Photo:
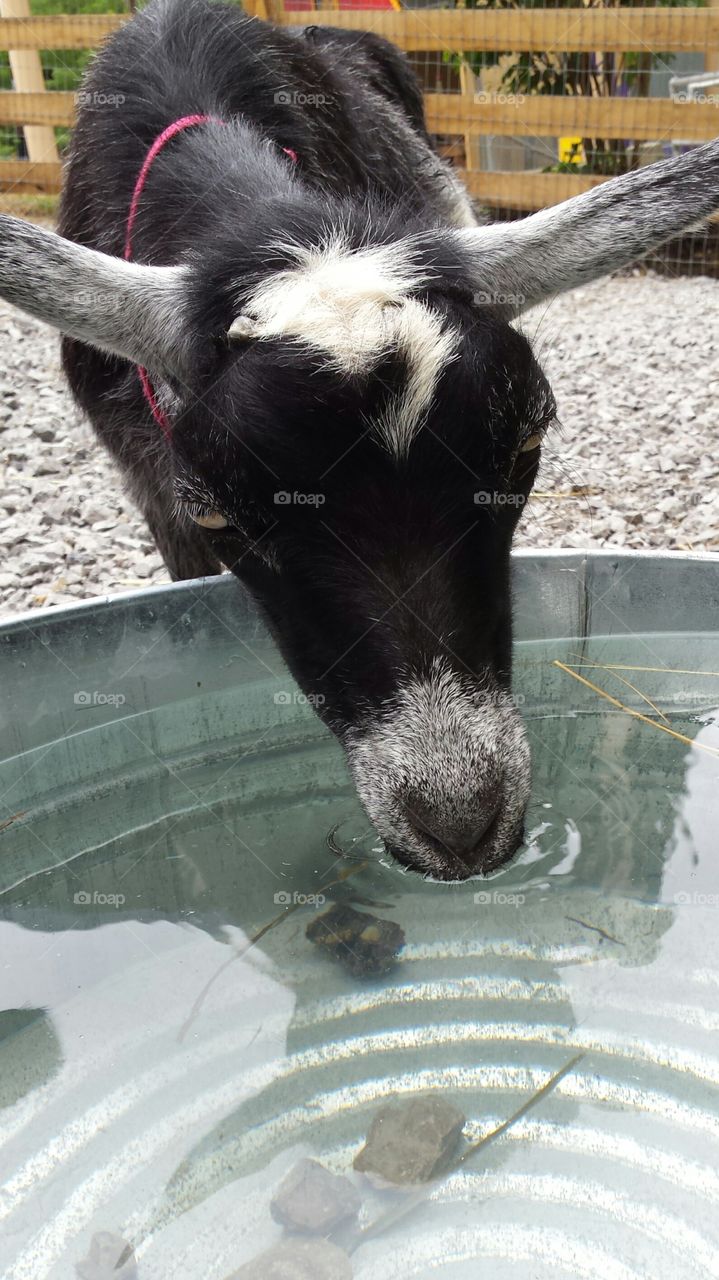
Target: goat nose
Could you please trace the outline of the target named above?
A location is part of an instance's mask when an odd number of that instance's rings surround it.
[[[501,805],[500,794],[490,797],[484,796],[474,804],[466,817],[456,813],[446,814],[419,797],[412,797],[404,801],[406,815],[413,828],[423,837],[461,860],[471,863],[496,819]]]

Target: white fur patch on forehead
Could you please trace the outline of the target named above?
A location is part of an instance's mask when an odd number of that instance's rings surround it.
[[[241,310],[257,322],[257,337],[290,337],[326,353],[338,369],[358,372],[372,364],[378,353],[390,346],[396,321],[392,314],[428,277],[411,263],[408,245],[400,243],[351,251],[343,239],[335,239],[319,246],[272,245],[292,255],[297,265],[269,276]]]
[[[351,374],[370,372],[382,355],[395,350],[406,357],[408,368],[407,384],[371,428],[389,451],[403,458],[426,413],[441,371],[456,352],[460,336],[445,327],[438,313],[411,295],[431,277],[412,264],[409,245],[402,242],[352,251],[341,238],[317,247],[275,245],[294,256],[297,265],[269,276],[241,310],[256,323],[256,338],[289,337],[325,354],[334,369]]]
[[[402,392],[393,398],[373,426],[373,430],[390,452],[400,459],[405,457],[430,408],[435,388],[446,365],[457,357],[460,337],[457,332],[444,326],[440,316],[429,307],[415,299],[408,299],[401,308],[396,309],[395,345],[406,356],[408,368],[407,382]]]

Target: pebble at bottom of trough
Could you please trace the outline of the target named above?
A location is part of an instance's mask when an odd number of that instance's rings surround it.
[[[428,1094],[416,1098],[391,1101],[380,1109],[373,1118],[366,1143],[354,1159],[354,1169],[365,1173],[374,1180],[392,1184],[419,1184],[428,1181],[443,1171],[454,1155],[465,1124],[465,1115],[453,1104],[439,1096]]]
[[[347,1178],[333,1174],[313,1159],[303,1159],[296,1164],[281,1184],[270,1205],[270,1209],[273,1219],[291,1231],[322,1235],[327,1235],[341,1224],[357,1217],[361,1202],[360,1195]]]
[[[348,1255],[336,1246],[322,1239],[303,1240],[295,1238],[280,1243],[257,1257],[234,1273],[228,1280],[352,1280],[352,1266]]]

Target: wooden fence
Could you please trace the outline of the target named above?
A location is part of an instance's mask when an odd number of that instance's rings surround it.
[[[432,133],[461,137],[465,159],[464,178],[472,195],[486,206],[527,210],[551,204],[603,181],[601,176],[569,172],[497,171],[479,168],[477,139],[482,136],[555,138],[567,135],[613,139],[705,141],[719,134],[719,109],[714,101],[683,101],[660,98],[477,94],[473,75],[461,75],[461,91],[426,94],[427,119]],[[280,0],[248,0],[248,10],[288,27],[316,23],[352,30],[371,29],[413,55],[513,50],[643,53],[649,51],[715,53],[719,50],[719,8],[605,8],[485,10],[395,10],[359,9],[285,10]],[[11,59],[24,52],[93,48],[128,19],[123,15],[102,15],[41,17],[0,16],[0,48],[11,51]],[[0,92],[0,126],[70,126],[74,118],[75,94],[67,92],[18,89]],[[30,151],[30,160],[0,160],[0,189],[57,191],[62,170],[58,160],[34,160]],[[0,13],[19,0],[0,0]]]

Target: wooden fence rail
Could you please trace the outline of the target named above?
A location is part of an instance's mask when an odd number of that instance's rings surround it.
[[[707,45],[719,46],[719,9],[651,8],[592,9],[579,7],[575,9],[455,10],[408,10],[400,11],[323,10],[319,16],[317,12],[290,12],[277,7],[269,0],[271,19],[281,25],[299,26],[320,22],[326,26],[357,30],[369,29],[393,42],[406,51],[449,51],[453,52],[522,50],[561,51],[704,51]]]
[[[33,50],[52,49],[73,50],[95,47],[128,20],[127,15],[107,14],[80,15],[16,18],[8,17],[0,18],[0,49],[11,50]]]
[[[280,0],[247,0],[246,8],[288,27],[318,23],[347,30],[371,29],[411,53],[532,50],[541,51],[645,52],[651,51],[715,53],[719,48],[719,8],[606,8],[490,10],[339,10],[285,11]],[[719,107],[715,102],[616,97],[474,94],[474,77],[463,76],[461,93],[428,93],[425,100],[430,131],[463,137],[469,170],[463,173],[472,195],[488,206],[530,209],[553,203],[604,180],[594,175],[527,172],[496,172],[472,167],[473,139],[483,136],[631,138],[640,141],[704,141],[719,134]],[[0,18],[0,47],[12,51],[93,49],[128,19],[124,14]],[[22,92],[0,91],[0,126],[70,126],[75,116],[76,95],[64,91]],[[60,164],[0,160],[0,189],[54,191],[60,188]]]

